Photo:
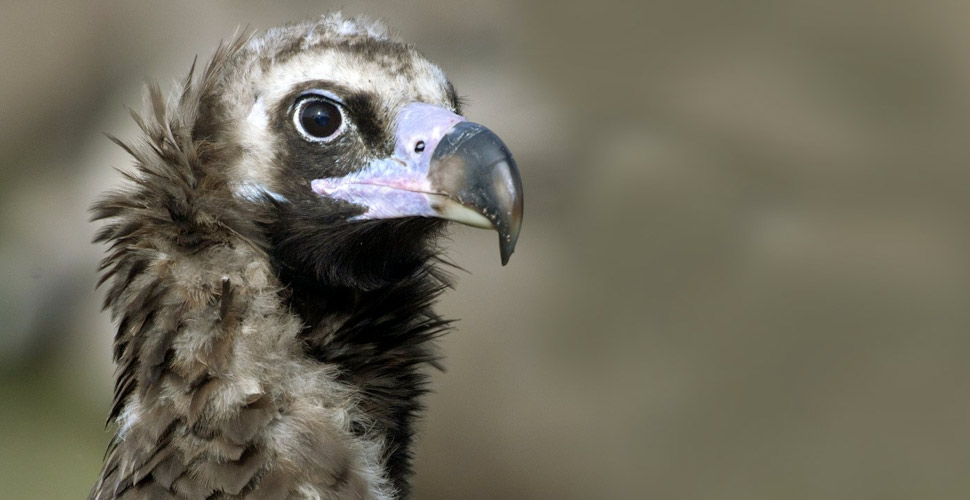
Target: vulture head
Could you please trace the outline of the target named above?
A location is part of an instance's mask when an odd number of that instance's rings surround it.
[[[289,25],[226,42],[200,71],[193,70],[169,100],[149,84],[146,114],[133,114],[145,136],[130,143],[112,138],[136,159],[125,185],[94,204],[94,218],[105,221],[95,240],[110,244],[100,282],[108,285],[104,303],[118,323],[114,347],[117,376],[110,418],[117,430],[89,499],[398,499],[408,497],[413,423],[425,390],[425,365],[438,365],[433,342],[449,325],[430,308],[449,281],[440,268],[438,238],[448,221],[497,230],[503,266],[514,249],[522,220],[522,187],[515,162],[503,142],[486,127],[464,120],[456,90],[438,67],[376,23],[332,14],[311,22]]]

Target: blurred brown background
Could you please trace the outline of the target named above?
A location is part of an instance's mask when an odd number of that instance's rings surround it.
[[[439,309],[462,322],[443,342],[449,372],[437,375],[418,449],[417,499],[859,499],[966,498],[970,491],[970,196],[970,28],[970,5],[963,2],[799,1],[735,2],[659,0],[632,6],[622,2],[289,2],[40,2],[7,0],[0,16],[0,495],[5,499],[83,499],[97,474],[108,434],[101,430],[111,393],[110,321],[99,313],[94,270],[103,249],[88,243],[96,227],[86,222],[88,205],[131,161],[100,133],[135,137],[123,104],[138,107],[144,79],[172,82],[242,24],[261,29],[342,7],[345,13],[378,16],[440,64],[470,101],[468,116],[497,130],[517,155],[527,194],[526,218],[518,249],[508,268],[500,268],[494,234],[456,227],[449,256],[469,271]]]

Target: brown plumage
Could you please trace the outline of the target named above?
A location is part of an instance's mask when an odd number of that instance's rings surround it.
[[[421,368],[437,360],[431,340],[449,327],[430,307],[448,282],[438,268],[436,237],[447,218],[499,228],[505,259],[514,245],[521,213],[521,188],[515,166],[503,145],[473,146],[501,157],[486,166],[447,167],[463,187],[418,193],[430,206],[392,205],[349,180],[343,198],[311,183],[338,183],[389,164],[393,180],[408,174],[394,169],[423,165],[438,173],[442,149],[430,151],[447,132],[421,136],[415,155],[428,144],[429,153],[411,163],[400,160],[404,110],[416,109],[467,133],[454,89],[439,70],[410,47],[388,36],[379,25],[330,15],[317,21],[280,27],[260,36],[244,36],[222,46],[196,77],[191,72],[173,100],[166,102],[157,86],[149,86],[147,115],[133,114],[145,137],[131,143],[113,139],[136,159],[124,189],[109,194],[93,207],[94,219],[107,221],[95,239],[110,245],[99,284],[107,285],[105,305],[118,323],[113,353],[118,368],[110,418],[118,428],[89,499],[390,499],[408,496],[412,426],[426,382]],[[463,189],[484,175],[502,179],[472,193]],[[336,119],[343,128],[322,139],[306,131],[325,130]],[[307,98],[322,111],[307,121]],[[460,156],[467,145],[445,152]]]

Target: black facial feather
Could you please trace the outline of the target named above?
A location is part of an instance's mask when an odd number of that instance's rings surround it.
[[[328,287],[348,287],[367,291],[387,286],[417,273],[430,262],[436,253],[435,238],[445,226],[440,220],[420,218],[362,221],[347,225],[345,219],[362,212],[359,207],[336,200],[328,200],[320,204],[278,204],[276,209],[279,216],[265,226],[270,238],[271,254],[282,277],[302,276],[309,277]]]
[[[365,92],[357,92],[344,97],[344,102],[354,121],[357,130],[366,145],[375,155],[384,156],[393,153],[393,134],[387,121],[382,118],[384,114],[380,112],[377,97]]]

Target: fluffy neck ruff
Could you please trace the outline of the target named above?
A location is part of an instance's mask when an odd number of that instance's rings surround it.
[[[414,431],[414,419],[421,410],[420,397],[427,391],[424,364],[440,367],[432,339],[448,330],[449,322],[434,314],[430,306],[445,285],[439,278],[428,275],[418,275],[396,284],[369,291],[348,288],[319,286],[319,282],[296,279],[290,281],[286,291],[291,308],[302,318],[304,326],[301,334],[307,354],[321,363],[339,367],[337,380],[359,390],[359,406],[372,426],[378,429],[387,446],[385,457],[387,471],[397,490],[407,497],[411,472],[411,444]],[[356,434],[364,437],[369,430],[357,427],[351,430]]]

